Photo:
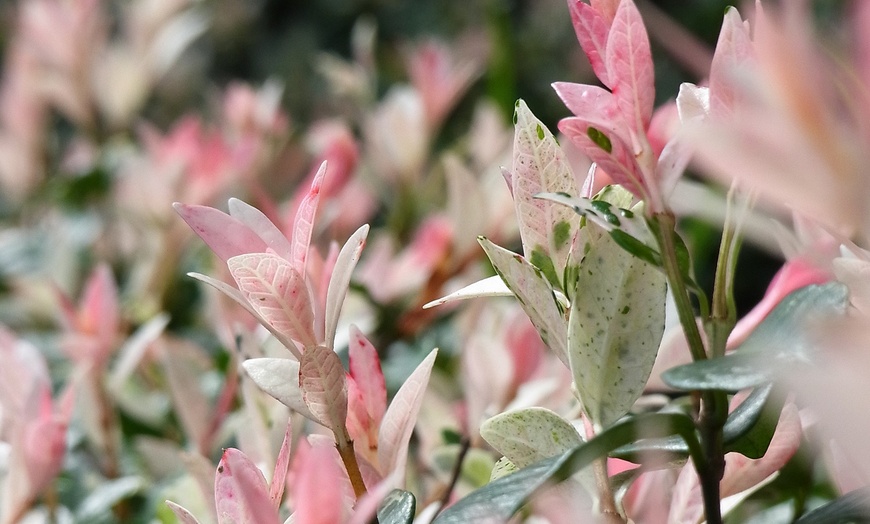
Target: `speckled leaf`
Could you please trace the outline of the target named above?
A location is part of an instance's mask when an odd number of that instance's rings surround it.
[[[347,416],[347,385],[345,371],[337,354],[331,349],[324,346],[315,346],[307,348],[300,363],[299,384],[305,404],[320,423],[337,433],[345,431],[345,423]]]
[[[480,428],[480,434],[490,445],[520,468],[528,466],[538,461],[558,455],[582,443],[580,436],[574,427],[559,415],[545,408],[534,407],[499,414],[485,421]]]
[[[652,369],[664,329],[666,286],[664,275],[654,267],[627,253],[602,229],[590,222],[584,230],[588,233],[581,248],[585,256],[580,262],[569,318],[568,339],[570,365],[577,390],[587,413],[594,423],[603,427],[610,425],[626,412],[640,395]]]
[[[521,256],[494,244],[482,236],[479,240],[496,271],[518,299],[523,309],[530,319],[544,342],[568,366],[567,347],[567,322],[559,307],[552,289],[539,269],[528,262]]]
[[[490,476],[490,482],[494,481],[517,471],[519,468],[506,457],[501,457],[493,467]]]
[[[571,241],[580,224],[575,214],[561,206],[533,197],[542,192],[560,192],[576,195],[579,190],[573,173],[564,153],[552,134],[532,113],[523,100],[518,100],[515,111],[515,130],[512,175],[513,194],[525,258],[543,270],[548,279],[559,288]],[[537,264],[535,258],[539,258],[543,261]]]
[[[230,258],[227,263],[231,273],[243,295],[254,310],[276,330],[306,347],[316,345],[317,341],[314,332],[314,317],[310,294],[305,279],[287,260],[270,253],[251,253]]]

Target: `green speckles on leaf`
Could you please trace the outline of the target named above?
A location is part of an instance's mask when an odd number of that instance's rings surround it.
[[[484,422],[480,428],[480,435],[491,445],[519,468],[527,467],[535,462],[557,455],[582,443],[580,435],[570,422],[548,409],[537,407],[532,407],[500,414]]]
[[[599,130],[595,128],[590,126],[587,130],[587,135],[595,144],[608,153],[612,153],[612,143],[608,136]]]
[[[559,221],[553,228],[553,239],[555,244],[560,247],[570,241],[571,229],[571,224],[566,221]]]
[[[621,311],[620,313],[624,315],[628,314],[630,311],[630,306],[628,305],[626,305]]]
[[[538,137],[539,140],[544,140],[545,136],[545,133],[543,128],[541,124],[537,124],[536,127],[536,133]]]

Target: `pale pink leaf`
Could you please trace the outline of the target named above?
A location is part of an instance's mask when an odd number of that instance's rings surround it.
[[[271,326],[288,337],[299,342],[306,348],[317,344],[314,328],[314,315],[310,293],[305,278],[286,260],[276,255],[268,253],[251,253],[230,258],[226,263],[242,294],[254,310]]]
[[[328,287],[325,311],[325,345],[333,348],[337,326],[342,306],[347,293],[353,271],[359,261],[362,250],[365,244],[369,229],[369,225],[362,225],[346,242],[339,253],[334,265]]]
[[[299,385],[299,375],[300,363],[294,360],[279,358],[257,358],[244,361],[242,365],[249,377],[260,389],[288,407],[313,421],[318,422],[317,418],[311,413],[303,399],[302,391]]]
[[[224,451],[215,476],[215,500],[219,524],[267,524],[280,522],[276,511],[270,502],[266,480],[261,471],[238,449],[229,448]]]
[[[721,497],[726,497],[746,490],[758,484],[774,473],[780,470],[795,454],[800,446],[802,433],[800,417],[797,407],[792,403],[787,403],[782,410],[776,429],[765,454],[761,458],[751,459],[737,453],[730,453],[726,455],[726,463],[724,475],[720,483]]]
[[[223,282],[203,274],[191,272],[188,276],[210,285],[220,291],[240,305],[252,315],[256,318],[258,322],[274,335],[294,356],[301,359],[301,352],[294,341],[289,338],[286,334],[280,331],[273,326],[256,310],[252,306],[239,290],[230,286]]]
[[[737,9],[730,6],[726,11],[710,70],[709,84],[710,88],[710,108],[713,113],[718,116],[729,113],[734,107],[740,71],[747,68],[754,58],[754,52],[748,29],[744,24]]]
[[[496,271],[518,299],[523,309],[529,317],[546,345],[553,351],[562,362],[568,365],[567,352],[567,319],[560,311],[553,291],[539,269],[532,265],[519,255],[496,245],[482,237],[480,242]]]
[[[366,457],[377,451],[377,426],[372,423],[371,416],[367,410],[362,392],[353,377],[347,376],[348,392],[348,415],[346,421],[347,430],[358,456]]]
[[[614,95],[610,92],[598,86],[565,82],[554,82],[552,87],[568,109],[575,115],[582,118],[595,128],[602,130],[607,130],[612,134],[618,135],[628,142],[630,136],[626,124],[618,107]]]
[[[559,129],[572,140],[574,144],[611,177],[613,181],[629,190],[640,199],[645,200],[648,192],[643,175],[634,155],[629,147],[619,136],[609,135],[603,130],[596,128],[580,117],[562,119],[559,123]],[[590,138],[590,134],[596,135],[600,137],[597,142]],[[602,148],[601,143],[606,140],[609,150]]]
[[[118,291],[111,270],[107,264],[103,263],[96,268],[87,281],[82,298],[79,315],[78,329],[96,335],[107,351],[113,349],[112,344],[119,326],[120,314],[118,299]]]
[[[600,14],[608,23],[612,23],[621,0],[590,0],[590,4],[594,10]]]
[[[672,193],[673,189],[684,172],[692,156],[692,150],[689,143],[680,132],[666,144],[659,157],[659,160],[656,165],[656,171],[655,178],[663,196],[667,200],[668,196]]]
[[[576,195],[578,191],[576,179],[564,153],[549,130],[532,113],[524,101],[518,100],[515,110],[515,128],[513,166],[513,196],[525,257],[532,261],[549,259],[555,271],[555,277],[560,278],[563,273],[571,243],[580,222],[572,210],[548,201],[535,198],[538,193],[549,192]]]
[[[280,506],[285,489],[291,454],[293,436],[291,420],[289,418],[285,428],[284,437],[277,458],[270,485],[269,495],[275,509],[277,510]]]
[[[616,99],[616,103],[626,122],[638,135],[644,135],[652,115],[655,95],[654,72],[649,41],[642,18],[632,0],[621,0],[608,36],[606,51],[606,63],[612,91]]]
[[[568,3],[572,21],[577,38],[591,65],[594,73],[605,86],[612,87],[612,81],[609,75],[605,60],[608,37],[610,29],[610,21],[592,7],[581,0],[568,0]]]
[[[345,426],[347,415],[347,387],[345,371],[337,354],[330,348],[318,345],[307,348],[300,363],[299,383],[305,403],[318,422],[333,431],[337,438],[346,433]]]
[[[228,206],[230,215],[249,227],[266,245],[268,250],[289,261],[291,258],[292,247],[290,242],[277,226],[264,214],[259,210],[240,200],[232,197],[228,202]]]
[[[185,508],[171,501],[167,500],[165,502],[170,509],[175,515],[181,524],[200,524],[198,520]]]
[[[513,293],[499,276],[495,275],[473,283],[443,297],[427,303],[422,307],[425,309],[456,301],[482,297],[490,297],[513,296]]]
[[[322,186],[328,163],[324,161],[315,175],[310,188],[300,205],[294,220],[292,240],[292,252],[291,261],[295,270],[304,275],[306,268],[306,261],[311,239]]]
[[[173,207],[191,228],[223,262],[234,256],[254,252],[265,252],[267,247],[266,243],[246,225],[237,219],[216,209],[205,206],[174,203]]]
[[[296,506],[293,516],[293,524],[337,524],[345,521],[346,509],[343,489],[348,482],[334,447],[326,445],[314,445],[305,454],[299,467],[298,476],[294,485],[294,498]]]
[[[684,125],[694,120],[701,120],[707,117],[710,111],[710,92],[708,87],[701,87],[688,83],[683,83],[680,87],[679,93],[676,100],[677,108],[681,123]]]
[[[367,411],[371,420],[375,426],[379,425],[386,409],[387,395],[385,380],[383,375],[377,350],[355,325],[350,325],[349,354],[349,372],[359,388]]]
[[[434,349],[418,366],[398,390],[384,416],[379,435],[378,444],[378,460],[381,474],[388,475],[397,472],[404,478],[404,471],[407,460],[409,441],[414,429],[423,398],[438,351]]]

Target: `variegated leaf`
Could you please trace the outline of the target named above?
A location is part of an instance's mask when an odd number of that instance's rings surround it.
[[[404,471],[407,459],[409,442],[415,426],[423,398],[438,351],[434,349],[416,368],[400,388],[394,397],[384,416],[378,439],[378,460],[381,474],[386,476],[398,471],[404,479]]]
[[[237,219],[247,226],[266,243],[267,248],[286,260],[290,261],[292,248],[290,242],[282,232],[272,222],[268,217],[259,210],[240,200],[232,197],[228,202],[229,211],[231,216]]]
[[[251,253],[230,258],[227,262],[230,271],[244,297],[255,311],[272,327],[286,336],[301,343],[305,347],[317,345],[314,329],[314,316],[310,293],[305,278],[288,261],[276,255],[268,253]]]
[[[666,285],[664,275],[656,268],[624,251],[604,230],[593,223],[588,223],[578,241],[577,252],[582,254],[572,299],[568,327],[568,354],[576,388],[589,418],[599,427],[605,427],[613,423],[629,409],[640,395],[652,369],[664,329]]]
[[[480,434],[487,442],[519,468],[525,467],[539,461],[558,455],[583,443],[581,437],[572,424],[554,412],[542,407],[534,407],[499,414],[485,421],[480,428]]]
[[[295,342],[285,333],[277,329],[273,326],[256,310],[252,306],[240,291],[219,280],[213,278],[199,273],[191,272],[188,276],[205,283],[220,291],[240,305],[253,316],[289,350],[298,358],[301,358],[301,352]]]
[[[567,347],[567,322],[557,302],[554,292],[539,269],[528,262],[520,255],[500,247],[482,237],[479,240],[491,263],[504,282],[517,298],[525,312],[529,317],[544,342],[568,366]]]
[[[303,399],[310,411],[320,423],[334,432],[337,439],[346,437],[347,399],[347,387],[345,371],[338,356],[332,349],[320,345],[307,348],[300,363],[299,385],[303,395]]]
[[[191,228],[209,247],[221,260],[226,261],[232,257],[246,253],[257,252],[265,252],[267,247],[266,242],[240,220],[211,207],[196,205],[181,204],[176,202],[172,206]]]
[[[518,100],[515,111],[515,130],[512,175],[513,196],[526,260],[541,269],[556,288],[561,288],[561,279],[573,236],[579,226],[577,218],[571,211],[560,206],[533,197],[540,192],[560,192],[574,195],[578,193],[576,180],[565,155],[552,134],[532,113],[523,100]]]
[[[379,425],[384,415],[386,409],[387,397],[386,385],[377,350],[355,325],[350,325],[349,356],[349,371],[360,390],[365,407],[370,419],[375,425]]]

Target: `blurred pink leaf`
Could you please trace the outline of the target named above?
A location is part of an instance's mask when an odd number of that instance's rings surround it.
[[[378,461],[382,475],[389,475],[397,471],[404,479],[404,471],[407,461],[409,441],[413,432],[430,376],[438,352],[436,348],[422,361],[398,390],[384,416],[379,435],[378,444]]]
[[[261,471],[239,450],[228,447],[223,454],[215,478],[215,499],[219,524],[279,524],[280,520],[270,500],[266,481]]]
[[[334,340],[342,305],[346,296],[352,273],[357,264],[366,241],[369,229],[369,225],[363,225],[351,236],[342,248],[338,255],[329,280],[325,310],[325,345],[330,348],[334,346]]]
[[[293,227],[291,261],[294,269],[305,276],[307,258],[313,230],[313,226],[317,211],[324,177],[327,169],[327,162],[323,161],[315,176],[308,193],[301,202],[295,218]]]
[[[600,81],[607,87],[613,87],[612,80],[609,76],[608,69],[605,63],[606,50],[612,17],[605,17],[593,7],[580,0],[568,0],[569,9],[576,36],[590,63],[594,72]]]
[[[643,21],[632,0],[621,0],[608,35],[605,58],[612,91],[618,107],[627,123],[638,136],[644,135],[651,119],[655,96],[654,73],[649,41]]]
[[[551,348],[563,363],[568,365],[567,340],[567,321],[559,310],[553,291],[539,269],[529,263],[521,256],[496,245],[482,237],[479,241],[495,269],[518,299],[546,345]]]
[[[535,263],[539,257],[549,258],[554,269],[556,278],[562,278],[572,240],[580,222],[572,209],[555,203],[535,198],[538,193],[546,192],[565,193],[576,196],[578,190],[576,180],[564,153],[549,130],[532,113],[524,101],[518,100],[515,110],[515,131],[512,173],[513,196],[525,258]]]
[[[240,290],[253,309],[274,328],[286,336],[298,341],[306,348],[317,345],[317,341],[314,331],[314,313],[308,287],[303,275],[285,259],[269,253],[252,253],[233,257],[227,260],[228,267]]]
[[[733,109],[737,92],[735,88],[738,82],[741,68],[745,70],[754,56],[754,52],[748,28],[742,20],[736,8],[729,7],[726,12],[715,50],[710,72],[709,84],[710,88],[710,109],[715,115],[720,115]]]
[[[349,371],[351,376],[361,392],[366,411],[369,418],[375,427],[379,426],[386,410],[387,394],[385,380],[383,375],[377,350],[355,325],[350,325],[349,356]]]
[[[293,516],[293,524],[339,524],[345,521],[346,516],[344,490],[348,481],[335,450],[331,445],[313,445],[303,457],[294,486],[294,498],[296,506]]]
[[[319,423],[332,430],[336,435],[337,440],[346,432],[345,427],[347,416],[347,386],[344,369],[338,355],[330,348],[324,346],[317,345],[307,348],[300,363],[299,380],[299,385],[302,391],[304,401]]]

